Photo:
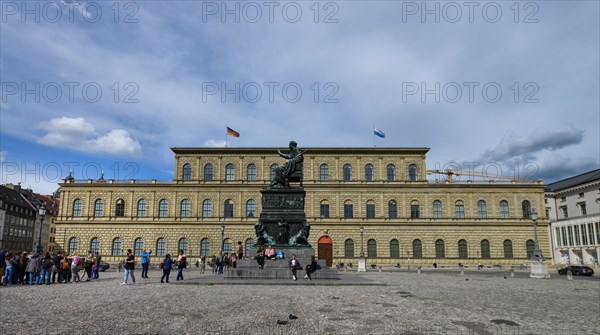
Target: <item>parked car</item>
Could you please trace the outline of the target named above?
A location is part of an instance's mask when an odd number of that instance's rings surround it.
[[[573,276],[574,275],[583,275],[592,276],[594,273],[593,269],[587,266],[568,266],[568,267],[561,269],[557,270],[560,275],[566,275],[567,271],[571,271]]]
[[[106,271],[110,266],[109,267],[109,263],[104,262],[100,262],[99,267],[99,271],[102,272]]]

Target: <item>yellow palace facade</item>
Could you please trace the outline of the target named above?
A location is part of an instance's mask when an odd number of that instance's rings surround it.
[[[370,264],[384,265],[405,264],[426,264],[455,265],[459,264],[507,265],[527,263],[534,248],[531,210],[539,209],[540,248],[550,256],[547,232],[548,221],[544,214],[544,186],[542,182],[502,182],[496,181],[434,182],[426,180],[426,155],[429,148],[307,148],[304,157],[305,212],[311,227],[309,240],[319,257],[327,260],[329,264],[356,263],[362,249]],[[99,251],[106,261],[119,261],[127,248],[139,253],[142,248],[151,249],[154,255],[173,254],[182,249],[192,258],[217,254],[223,249],[229,252],[240,240],[248,249],[255,240],[254,226],[261,211],[261,188],[269,185],[275,165],[284,163],[276,154],[277,148],[171,148],[175,155],[175,174],[172,181],[112,180],[75,180],[69,177],[61,185],[61,209],[56,221],[56,241],[66,251]]]

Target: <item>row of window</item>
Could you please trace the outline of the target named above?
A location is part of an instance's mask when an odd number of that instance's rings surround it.
[[[554,227],[554,234],[557,247],[574,247],[600,244],[600,222],[596,222],[594,223],[587,223],[577,224],[559,227]]]
[[[462,259],[473,258],[491,259],[491,246],[489,241],[484,239],[480,243],[480,247],[475,256],[472,250],[470,255],[467,240],[462,239],[458,241],[458,258]],[[398,239],[393,239],[389,242],[390,252],[389,258],[399,258],[403,257],[412,258],[423,258],[423,244],[421,240],[417,239],[413,240],[412,245],[412,250],[407,250],[405,255],[400,252],[400,245]],[[167,244],[165,238],[158,238],[156,242],[153,254],[161,257],[166,255],[167,251]],[[344,243],[344,258],[350,258],[357,257],[353,239],[347,239]],[[111,256],[123,256],[123,247],[121,239],[118,237],[112,240],[111,252]],[[202,238],[199,246],[200,256],[211,256],[211,246],[209,238]],[[446,246],[443,240],[439,239],[435,241],[435,258],[446,258]],[[513,247],[513,242],[508,239],[503,242],[503,255],[505,259],[510,259],[514,258]],[[367,258],[374,258],[378,257],[377,250],[377,242],[373,239],[367,240]],[[178,242],[177,249],[173,249],[171,253],[176,254],[178,250],[183,250],[186,254],[190,253],[187,238],[181,238]],[[134,255],[139,256],[141,252],[146,246],[143,238],[135,239],[133,247]],[[68,249],[69,254],[78,250],[79,244],[77,237],[69,238]],[[93,252],[100,252],[100,239],[95,237],[91,239],[89,249]],[[533,240],[527,240],[525,246],[527,258],[530,258],[533,254],[535,246]],[[228,253],[232,253],[232,245],[231,240],[227,239],[223,241],[223,250]],[[245,242],[245,252],[248,256],[248,250],[253,246],[253,239],[247,239]],[[147,247],[149,250],[153,247]]]
[[[487,202],[480,199],[477,203],[477,218],[483,219],[488,218]],[[191,203],[189,199],[185,199],[180,202],[180,217],[191,217]],[[465,206],[463,200],[457,200],[454,205],[454,218],[465,218]],[[160,199],[158,209],[158,217],[169,217],[169,203],[167,199]],[[246,206],[245,217],[255,217],[257,208],[255,199],[246,200]],[[410,209],[410,217],[413,219],[421,218],[421,206],[417,200],[411,202]],[[94,204],[93,217],[104,217],[104,201],[101,199],[97,199]],[[211,200],[205,198],[202,205],[202,217],[212,217],[212,210],[213,206]],[[354,211],[352,201],[348,200],[344,202],[343,213],[343,218],[354,218]],[[137,205],[137,217],[147,217],[147,205],[146,199],[139,199]],[[394,219],[398,217],[398,206],[395,200],[388,201],[388,218]],[[499,214],[499,218],[504,219],[509,218],[509,205],[506,200],[502,200],[499,204],[500,209]],[[227,218],[233,217],[234,207],[232,200],[228,199],[224,203],[224,208],[223,217]],[[439,199],[432,202],[433,218],[442,218],[442,203]],[[73,204],[72,216],[77,217],[82,216],[83,201],[80,199],[76,199]],[[374,201],[370,200],[366,204],[366,218],[376,218],[376,207]],[[115,208],[115,217],[123,217],[125,213],[125,203],[123,199],[119,199],[116,203]],[[324,200],[320,203],[320,218],[330,218],[330,213],[328,201]],[[522,217],[528,219],[531,214],[531,206],[530,201],[526,200],[522,202]]]
[[[11,228],[5,228],[4,231],[4,235],[10,236],[23,237],[29,237],[29,238],[33,237],[33,232],[31,231],[21,229]]]
[[[257,168],[255,164],[251,163],[246,166],[246,179],[249,181],[257,181]],[[330,181],[330,169],[328,164],[321,164],[319,170],[319,181]],[[373,164],[367,164],[364,168],[364,181],[375,181],[375,170]],[[214,169],[212,164],[208,163],[204,165],[203,176],[203,181],[212,181],[214,178]],[[353,181],[353,168],[351,164],[344,164],[342,170],[343,181]],[[182,166],[182,180],[187,181],[192,180],[192,165],[187,163]],[[235,165],[230,163],[225,166],[225,180],[230,181],[235,180]],[[388,164],[386,170],[386,181],[396,181],[396,168],[394,164]],[[414,164],[409,164],[407,171],[409,181],[418,181],[417,166]],[[270,181],[274,176],[277,164],[270,165]]]

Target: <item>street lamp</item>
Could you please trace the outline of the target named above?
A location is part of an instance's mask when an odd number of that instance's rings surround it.
[[[38,235],[38,239],[37,244],[36,251],[41,254],[43,250],[41,241],[42,239],[42,230],[44,218],[45,218],[46,210],[45,206],[43,204],[38,208],[40,219],[40,227]]]
[[[364,228],[362,224],[361,224],[359,229],[361,237],[361,245],[360,256],[358,264],[358,272],[366,272],[366,262],[364,252],[364,242],[363,244]]]
[[[361,241],[360,258],[362,258],[364,259],[364,241],[363,237],[364,233],[364,228],[362,224],[361,225],[360,227]]]
[[[534,208],[529,216],[533,220],[534,236],[534,251],[530,260],[531,265],[531,269],[530,278],[550,278],[550,274],[548,273],[548,269],[546,260],[542,253],[542,250],[540,249],[539,242],[537,226],[538,215]]]
[[[221,252],[224,252],[224,236],[225,226],[224,221],[221,225],[221,242],[222,240],[221,247]]]

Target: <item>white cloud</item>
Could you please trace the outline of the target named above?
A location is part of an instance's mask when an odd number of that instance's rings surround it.
[[[110,131],[105,135],[97,136],[94,126],[81,117],[75,118],[61,117],[39,123],[38,128],[45,130],[48,134],[37,140],[38,143],[50,146],[67,148],[80,151],[89,152],[103,152],[116,155],[137,156],[141,156],[141,144],[136,140],[132,139],[127,131],[122,129],[114,129]]]
[[[211,139],[204,142],[203,146],[208,147],[225,147],[226,143],[226,141],[224,140],[217,140]]]

